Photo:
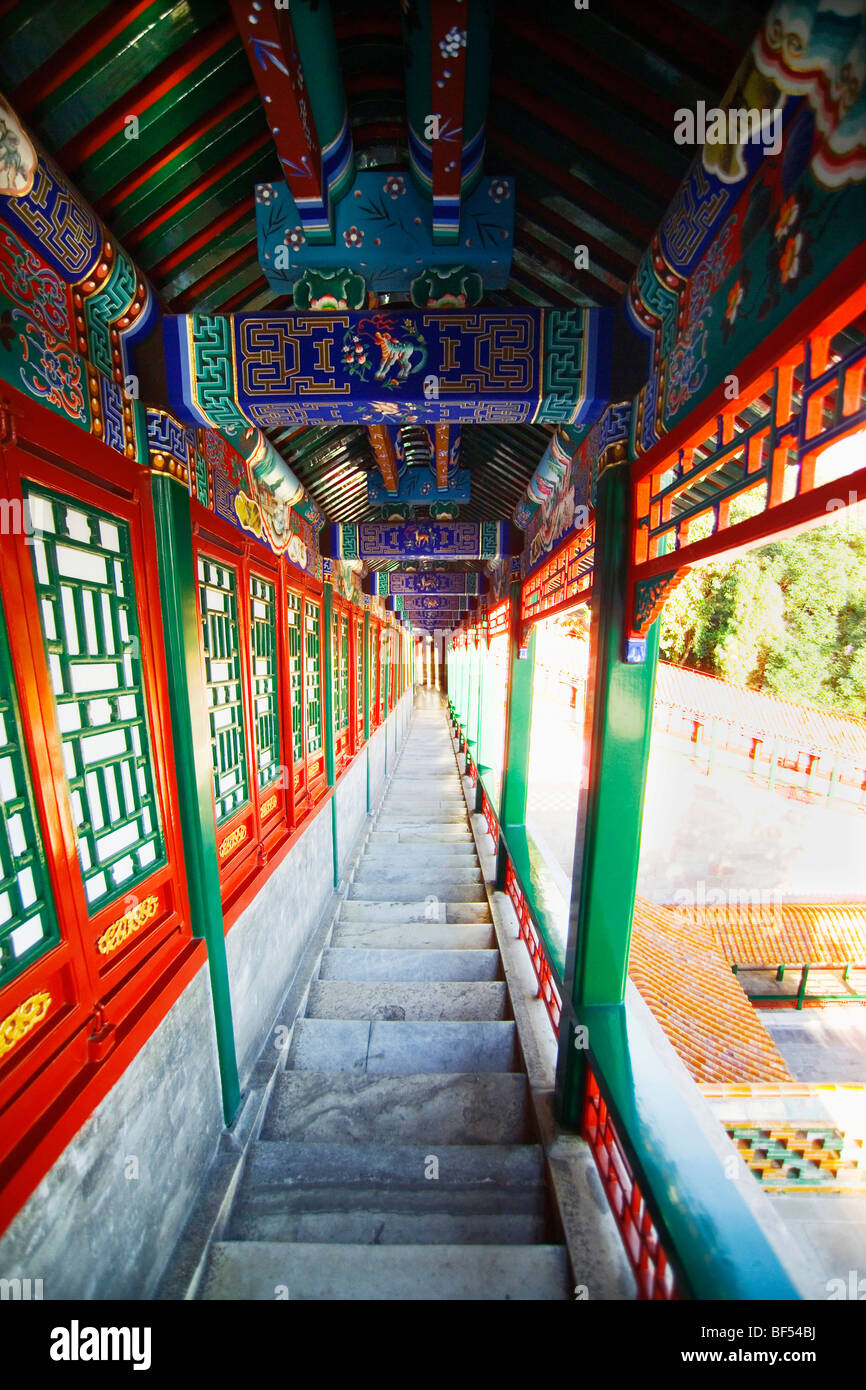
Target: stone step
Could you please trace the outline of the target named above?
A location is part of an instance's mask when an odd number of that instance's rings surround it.
[[[432,868],[453,862],[461,867],[477,866],[477,851],[470,837],[467,841],[445,842],[426,844],[403,844],[398,847],[396,843],[385,844],[370,842],[363,853],[361,864],[381,864],[387,867],[421,865],[428,865]]]
[[[415,904],[422,893],[427,907],[431,897],[452,904],[478,904],[487,902],[487,896],[478,872],[474,881],[457,881],[456,873],[445,878],[441,872],[425,878],[419,875],[404,875],[402,885],[380,873],[354,880],[349,886],[348,901],[356,901]],[[428,921],[431,915],[425,910],[424,919]]]
[[[342,925],[352,922],[398,923],[402,924],[421,923],[451,923],[464,925],[491,922],[490,910],[485,895],[483,901],[461,901],[451,893],[447,901],[438,899],[435,894],[428,894],[426,899],[413,901],[387,900],[346,899],[340,904],[338,924]]]
[[[383,922],[377,923],[349,922],[336,925],[331,945],[336,948],[365,948],[400,950],[404,948],[416,950],[487,950],[495,946],[495,935],[492,924],[474,924],[460,925],[441,923],[403,923]]]
[[[393,888],[403,886],[407,881],[411,884],[480,884],[482,880],[481,871],[477,863],[452,862],[425,864],[423,859],[415,861],[414,867],[406,868],[402,855],[388,866],[369,864],[365,856],[360,862],[353,883],[368,882],[376,886],[385,884]],[[428,890],[424,888],[424,897]]]
[[[530,1245],[543,1242],[547,1234],[544,1217],[527,1215],[454,1215],[447,1213],[392,1212],[375,1206],[376,1192],[364,1193],[357,1211],[260,1212],[257,1205],[240,1197],[233,1208],[225,1239],[232,1241],[267,1241],[353,1244],[362,1246],[463,1244]]]
[[[262,1139],[282,1139],[310,1143],[423,1145],[428,1154],[438,1145],[522,1144],[530,1134],[530,1113],[527,1077],[521,1073],[457,1073],[386,1076],[370,1073],[352,1073],[287,1071],[277,1076],[262,1130]]]
[[[468,825],[466,813],[430,810],[424,804],[411,811],[390,813],[386,811],[380,813],[376,822],[377,829],[382,831],[427,828],[434,830],[462,830]]]
[[[320,980],[312,982],[306,1010],[306,1018],[414,1021],[464,1021],[505,1019],[507,1010],[507,993],[505,981],[485,982],[410,980],[383,982]]]
[[[545,1217],[545,1172],[542,1146],[533,1144],[438,1145],[434,1155],[423,1145],[299,1143],[290,1141],[259,1140],[252,1142],[239,1193],[247,1213],[259,1217],[386,1212],[392,1215],[515,1216]]]
[[[472,848],[474,853],[474,840],[470,830],[458,828],[428,830],[417,828],[392,829],[384,830],[375,829],[370,833],[369,845],[400,845],[449,844],[464,845]]]
[[[204,1300],[263,1300],[271,1302],[280,1295],[291,1301],[390,1301],[565,1300],[571,1297],[571,1281],[566,1249],[558,1245],[362,1245],[242,1241],[216,1243],[211,1247],[199,1297]]]
[[[394,1076],[457,1072],[471,1073],[512,1072],[520,1065],[514,1021],[493,1020],[445,1022],[315,1018],[303,1018],[295,1024],[288,1066],[297,1071],[353,1072]]]
[[[319,981],[433,981],[498,981],[501,971],[498,951],[477,949],[470,950],[365,949],[357,947],[353,949],[328,949],[322,954]]]

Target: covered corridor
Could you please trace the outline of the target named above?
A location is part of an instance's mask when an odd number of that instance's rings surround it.
[[[768,1193],[766,1172],[843,1193],[866,1182],[862,1143],[793,1079],[706,930],[636,899],[662,610],[686,574],[856,511],[866,495],[866,111],[861,86],[866,0],[735,0],[711,14],[689,0],[558,2],[536,16],[517,0],[323,1],[19,2],[0,6],[0,1290],[23,1302],[36,1278],[45,1301],[414,1300],[793,1301],[820,1297],[824,1272],[807,1263]],[[582,756],[558,752],[577,793],[576,835],[555,875],[526,818],[538,623],[580,610],[587,639]],[[719,1001],[732,1003],[727,1075],[701,1066],[718,1032]],[[702,1086],[752,1085],[745,1125]],[[766,1156],[762,1085],[789,1117]],[[827,787],[860,816],[859,789],[838,764]],[[699,955],[721,987],[688,996],[689,973]],[[676,833],[658,825],[659,876]],[[687,1049],[676,1040],[714,992]],[[635,940],[647,999],[628,975]]]

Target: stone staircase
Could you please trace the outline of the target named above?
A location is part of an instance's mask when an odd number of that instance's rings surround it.
[[[305,1014],[295,1025],[286,1069],[277,1076],[258,1139],[253,1139],[222,1239],[212,1244],[197,1296],[206,1299],[567,1299],[571,1292],[569,1263],[546,1184],[544,1153],[533,1131],[531,1100],[490,912],[443,710],[437,698],[434,708],[419,708],[308,996]]]

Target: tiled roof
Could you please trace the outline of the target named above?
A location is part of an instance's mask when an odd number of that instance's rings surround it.
[[[793,1079],[766,1029],[760,1021],[705,924],[698,921],[687,921],[673,912],[638,897],[635,907],[629,974],[694,1079],[700,1083],[789,1081]]]
[[[776,737],[805,749],[843,753],[854,760],[866,759],[866,722],[813,706],[796,703],[672,664],[659,662],[656,683],[656,702],[683,709],[703,720],[715,718],[769,739]]]
[[[740,965],[788,965],[843,966],[849,964],[866,964],[866,904],[787,904],[674,907],[669,910],[682,922],[707,927],[727,963]]]

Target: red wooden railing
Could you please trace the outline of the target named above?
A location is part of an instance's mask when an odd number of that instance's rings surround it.
[[[538,931],[531,919],[529,908],[509,857],[506,870],[505,890],[511,901],[518,919],[520,937],[526,945],[538,983],[538,996],[544,1004],[555,1034],[558,1036],[562,1004],[561,997],[545,954]]]
[[[679,1300],[675,1275],[661,1242],[644,1198],[627,1159],[608,1108],[600,1092],[597,1081],[591,1069],[587,1068],[582,1131],[591,1148],[638,1287],[638,1299],[643,1300]]]

